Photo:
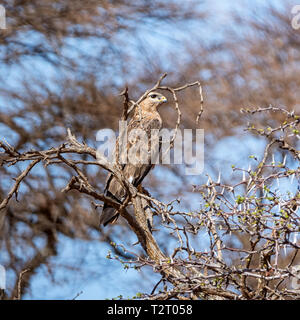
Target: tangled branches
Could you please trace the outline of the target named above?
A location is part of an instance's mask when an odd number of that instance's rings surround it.
[[[206,184],[194,187],[194,193],[199,195],[200,209],[192,212],[178,210],[176,205],[179,199],[165,203],[153,197],[147,192],[133,186],[123,175],[118,164],[112,164],[104,160],[99,162],[97,150],[80,141],[68,129],[68,141],[60,146],[42,151],[32,150],[21,153],[1,141],[0,147],[4,150],[2,164],[12,166],[20,162],[29,162],[27,168],[15,179],[15,183],[0,205],[0,220],[3,225],[8,205],[14,195],[18,196],[19,186],[38,163],[42,163],[46,166],[57,165],[67,166],[75,173],[62,191],[66,193],[73,189],[95,201],[105,202],[119,211],[137,237],[146,255],[139,255],[121,245],[114,244],[119,252],[124,251],[124,257],[129,254],[130,258],[126,259],[116,256],[108,258],[117,259],[126,266],[138,269],[149,266],[157,273],[161,274],[161,279],[150,293],[140,296],[149,299],[299,299],[300,294],[296,279],[298,279],[297,254],[300,247],[297,237],[299,231],[299,215],[300,193],[287,191],[282,181],[299,179],[299,153],[297,149],[299,116],[278,108],[269,107],[243,111],[253,115],[269,112],[281,112],[284,119],[278,127],[262,129],[250,124],[247,130],[266,139],[267,143],[263,157],[259,162],[255,155],[250,157],[255,163],[255,168],[244,169],[232,166],[234,177],[228,182],[222,182],[221,175],[215,180],[209,176]],[[127,197],[121,205],[98,191],[89,181],[82,168],[92,165],[111,172],[127,190]],[[203,109],[202,89],[199,81],[176,88],[161,86],[164,74],[153,88],[149,90],[136,102],[129,100],[127,88],[124,92],[124,107],[122,119],[126,119],[129,114],[150,91],[158,89],[171,92],[178,115],[175,132],[179,127],[181,114],[177,96],[177,92],[192,86],[198,86],[200,95],[200,110],[197,119],[201,116]],[[162,249],[158,240],[162,231],[169,234],[170,243],[169,254]],[[159,229],[150,230],[147,221],[150,214],[159,218]],[[279,150],[286,152],[281,162],[275,161],[274,153]],[[289,167],[287,159],[290,154],[291,158]],[[85,158],[77,159],[84,154]],[[129,210],[133,207],[134,214]]]
[[[298,136],[299,116],[278,108],[269,107],[245,111],[252,114],[263,112],[280,112],[286,116],[281,125],[275,128],[258,129],[251,125],[246,129],[268,139],[262,161],[253,156],[249,156],[256,164],[254,168],[243,169],[232,166],[233,174],[241,176],[235,183],[222,183],[220,174],[215,182],[209,175],[206,184],[194,187],[194,191],[201,196],[201,210],[193,212],[178,212],[172,209],[173,203],[164,204],[152,199],[152,204],[156,206],[157,213],[163,218],[161,222],[177,239],[178,244],[168,258],[158,263],[152,260],[138,257],[130,262],[136,268],[151,266],[157,273],[172,268],[180,271],[171,288],[166,286],[157,293],[155,292],[161,282],[168,283],[169,279],[163,277],[150,294],[143,297],[149,299],[168,299],[172,298],[183,299],[193,298],[214,299],[299,299],[299,268],[297,256],[300,248],[298,237],[300,231],[299,224],[299,215],[300,195],[299,191],[293,192],[284,186],[287,181],[299,188],[299,166],[293,161],[287,164],[289,153],[297,162],[299,154],[292,145],[297,144]],[[281,162],[275,162],[276,147],[286,151]],[[199,239],[208,240],[208,246],[203,250]],[[282,132],[278,137],[277,131]]]

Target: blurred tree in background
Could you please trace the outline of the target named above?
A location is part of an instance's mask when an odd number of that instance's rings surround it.
[[[221,3],[209,4],[204,1],[99,1],[21,1],[2,1],[6,11],[6,30],[0,30],[0,119],[1,147],[0,152],[1,248],[0,263],[8,270],[9,278],[5,299],[30,297],[32,283],[42,268],[46,269],[44,275],[58,287],[63,284],[55,278],[57,270],[87,273],[84,249],[79,251],[77,259],[60,263],[61,245],[68,241],[100,242],[103,248],[112,247],[108,257],[118,259],[125,266],[143,270],[143,266],[151,266],[163,277],[152,279],[152,270],[135,274],[149,288],[159,282],[150,296],[154,298],[194,298],[265,299],[296,298],[298,293],[292,290],[293,276],[292,267],[297,266],[299,219],[298,204],[299,153],[298,86],[300,31],[291,28],[291,2],[280,6],[277,1],[243,7],[244,0],[234,9],[222,8],[225,20],[218,20],[215,10]],[[154,224],[160,235],[154,233],[158,246],[167,258],[161,265],[140,246],[132,246],[137,239],[124,218],[119,220],[117,225],[103,229],[98,226],[99,210],[85,194],[77,191],[61,192],[74,175],[73,167],[59,162],[46,166],[39,162],[24,179],[7,204],[7,198],[17,178],[31,162],[20,161],[20,155],[35,150],[57,148],[66,141],[66,128],[92,148],[96,148],[96,132],[102,128],[116,129],[122,110],[122,98],[118,95],[128,85],[130,98],[136,99],[152,86],[164,72],[168,72],[167,84],[174,87],[200,79],[204,96],[204,111],[198,125],[195,120],[199,111],[198,91],[193,87],[177,93],[182,113],[180,128],[205,128],[205,172],[198,177],[185,176],[181,165],[157,166],[143,184],[154,198],[166,204],[180,198],[180,204],[174,204],[176,215],[169,207],[166,218],[157,208]],[[102,191],[107,171],[83,164],[81,170],[95,190]],[[170,103],[160,111],[166,128],[175,128],[177,114]],[[111,261],[104,263],[100,259],[95,262],[99,275],[108,272]],[[89,153],[84,153],[79,159],[89,160]],[[18,288],[21,273],[23,287]],[[43,292],[33,298],[45,298]],[[169,275],[165,273],[166,264],[170,271]]]

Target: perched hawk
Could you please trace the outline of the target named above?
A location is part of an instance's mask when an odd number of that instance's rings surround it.
[[[147,136],[149,142],[151,141],[150,137],[152,128],[156,133],[161,129],[162,123],[161,117],[157,111],[158,106],[167,101],[167,100],[162,94],[155,92],[150,92],[144,100],[138,105],[141,107],[136,107],[134,114],[127,127],[127,136],[129,137],[132,132],[140,131],[136,129],[141,129]],[[131,183],[137,188],[154,165],[151,162],[151,158],[149,154],[144,161],[129,161],[125,164],[122,165],[122,170],[124,175],[128,180]],[[107,196],[121,204],[126,198],[126,191],[115,177],[110,173],[107,177],[104,193]],[[106,225],[109,223],[114,223],[120,214],[112,207],[106,204],[105,203],[100,218],[100,224]],[[127,145],[127,150],[133,147],[134,148],[137,141],[133,141],[129,139]],[[119,145],[120,138],[119,136],[116,146]],[[141,155],[137,153],[136,156],[138,159]]]

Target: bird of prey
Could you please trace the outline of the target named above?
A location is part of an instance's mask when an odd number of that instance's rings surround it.
[[[153,133],[152,128],[157,134],[162,126],[162,120],[157,110],[158,105],[159,106],[168,100],[161,94],[156,92],[150,92],[142,102],[135,109],[134,114],[127,127],[127,134],[129,137],[133,130],[140,129],[147,135],[148,141],[151,141],[151,133]],[[149,172],[154,166],[151,162],[151,157],[147,156],[145,161],[129,161],[122,165],[122,172],[125,178],[136,187],[138,187]],[[126,197],[126,191],[117,178],[110,172],[107,177],[104,193],[106,196],[119,203],[122,204]],[[104,204],[102,212],[100,216],[100,226],[102,223],[105,227],[109,223],[114,223],[117,219],[119,215],[118,211],[112,207],[106,204]],[[135,147],[136,141],[130,141],[128,138],[127,146],[127,150],[130,150],[130,148]],[[118,146],[120,137],[119,137],[116,144]],[[138,152],[136,157],[139,157]]]

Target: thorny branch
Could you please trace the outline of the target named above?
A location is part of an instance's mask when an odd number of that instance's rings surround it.
[[[14,165],[20,162],[30,161],[29,166],[17,177],[13,187],[1,204],[1,213],[2,221],[7,213],[4,209],[8,207],[13,195],[17,195],[19,186],[36,164],[42,162],[46,166],[61,164],[70,168],[75,174],[62,191],[66,193],[72,190],[87,195],[93,200],[105,202],[118,210],[138,239],[147,256],[140,256],[124,247],[116,245],[119,252],[123,250],[125,255],[134,257],[126,261],[120,256],[111,257],[130,267],[139,269],[148,266],[162,275],[162,279],[154,288],[151,294],[141,296],[148,299],[287,299],[300,299],[300,290],[290,285],[297,276],[296,258],[300,245],[298,241],[300,192],[284,194],[280,187],[280,181],[300,178],[299,162],[292,169],[288,167],[286,157],[290,154],[295,162],[300,160],[295,144],[298,138],[299,116],[277,108],[270,107],[245,111],[252,115],[272,111],[280,112],[286,117],[280,127],[263,129],[250,124],[247,130],[265,138],[268,142],[262,159],[257,165],[255,170],[232,167],[234,175],[242,175],[241,179],[237,178],[228,183],[221,181],[221,176],[215,181],[209,176],[206,184],[194,187],[194,192],[199,194],[201,209],[191,212],[177,211],[173,201],[164,203],[145,192],[136,189],[123,175],[118,166],[98,159],[96,150],[78,141],[68,129],[68,142],[58,147],[43,151],[32,150],[22,153],[3,143],[0,145],[7,157],[2,160],[2,165]],[[127,197],[122,205],[108,198],[93,187],[79,165],[94,165],[113,173],[127,190]],[[124,92],[123,119],[127,118],[132,109],[150,92],[157,89],[166,90],[172,93],[178,116],[176,128],[180,125],[181,113],[176,93],[192,86],[198,86],[200,94],[200,109],[197,121],[203,112],[203,102],[202,89],[199,81],[176,88],[161,86],[165,73],[154,86],[129,107],[128,88]],[[161,230],[148,230],[145,201],[152,214],[160,218],[160,228],[169,233],[174,242],[170,242],[170,253],[164,252],[155,234]],[[277,146],[286,152],[283,162],[276,162],[272,153]],[[288,257],[288,264],[282,265],[279,260],[282,254]],[[90,160],[71,159],[75,155],[86,155]],[[208,240],[208,247],[198,243],[199,238]],[[240,247],[238,242],[247,239],[246,246]],[[134,215],[129,211],[132,206],[134,210]],[[253,161],[259,161],[254,156]]]

